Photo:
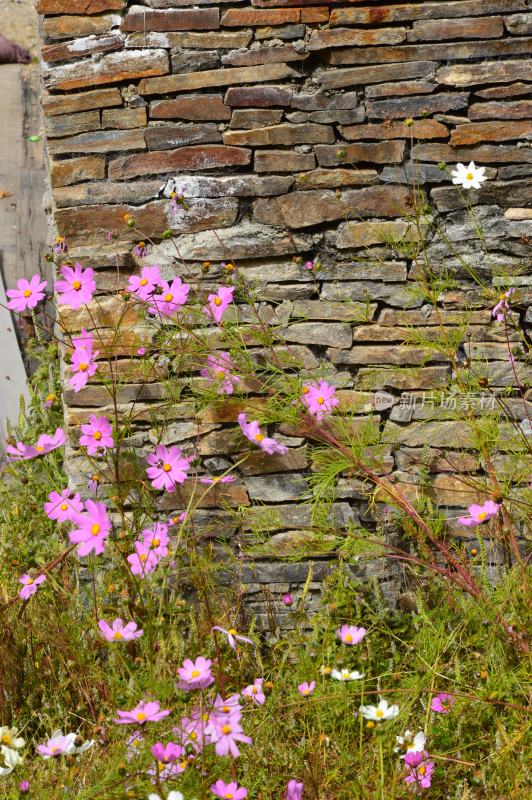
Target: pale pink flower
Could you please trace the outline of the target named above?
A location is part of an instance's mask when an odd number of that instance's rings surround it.
[[[291,593],[288,593],[284,595],[283,594],[282,603],[288,607],[292,606],[294,601]]]
[[[218,756],[222,756],[230,754],[235,758],[241,755],[236,742],[251,744],[253,739],[245,735],[241,726],[235,716],[231,715],[224,719],[213,718],[206,727],[205,732],[210,738],[211,742],[215,744],[215,751]]]
[[[310,413],[315,416],[320,421],[326,416],[330,415],[335,407],[339,404],[339,400],[334,395],[336,390],[334,386],[330,385],[325,381],[322,380],[315,384],[307,384],[303,386],[302,402],[306,405]]]
[[[362,627],[351,626],[345,623],[342,627],[337,630],[337,635],[342,642],[347,645],[356,645],[366,636],[366,629]]]
[[[54,288],[55,292],[59,295],[58,299],[59,303],[69,306],[72,310],[77,310],[83,305],[91,301],[96,288],[96,283],[94,277],[94,271],[91,267],[84,270],[80,263],[76,263],[74,267],[66,265],[61,267],[60,271],[63,279],[55,282]]]
[[[240,413],[237,419],[243,433],[247,439],[258,446],[264,451],[270,455],[275,454],[285,454],[289,448],[278,443],[275,439],[268,437],[261,432],[258,421],[247,422],[247,413]]]
[[[234,287],[229,287],[221,286],[216,293],[208,295],[208,300],[207,304],[203,309],[206,316],[218,323],[220,323],[223,315],[229,305],[233,300]]]
[[[137,629],[137,624],[131,621],[126,624],[121,618],[116,618],[111,625],[104,620],[100,620],[98,624],[101,634],[107,641],[117,641],[128,642],[138,638],[144,634],[143,629]]]
[[[56,236],[54,245],[53,250],[56,255],[62,255],[68,252],[68,245],[66,241],[65,237],[60,236]]]
[[[265,703],[266,699],[263,689],[264,678],[256,678],[253,684],[249,685],[242,690],[241,694],[245,697],[250,699],[257,705],[261,706]]]
[[[240,719],[242,712],[242,708],[240,704],[240,695],[236,693],[224,699],[218,694],[213,704],[213,711],[211,715],[212,719],[217,716],[221,719],[225,719],[228,715]]]
[[[98,368],[95,361],[100,351],[93,351],[93,337],[84,330],[81,336],[73,339],[72,341],[74,348],[71,358],[71,370],[73,374],[69,381],[75,392],[78,392],[87,384],[88,378],[93,376]]]
[[[11,298],[7,304],[8,308],[20,313],[27,309],[33,309],[45,296],[44,290],[47,285],[47,280],[41,281],[40,275],[35,274],[28,280],[24,278],[17,279],[17,289],[8,289],[6,292],[7,297]]]
[[[81,513],[76,516],[74,522],[78,527],[69,533],[70,542],[80,545],[77,549],[78,555],[82,557],[94,552],[97,556],[105,551],[106,539],[109,536],[112,525],[107,513],[105,505],[100,502],[96,502],[89,499],[85,504],[85,509],[86,513]]]
[[[143,347],[139,347],[137,350],[137,355],[140,356],[144,356],[146,352],[146,349]]]
[[[224,475],[222,476],[217,476],[209,477],[205,476],[200,478],[200,483],[207,485],[212,485],[220,483],[225,484],[234,482],[238,479],[234,476],[228,475]]]
[[[160,710],[160,703],[156,701],[150,701],[146,702],[142,701],[131,711],[117,710],[118,718],[113,721],[118,724],[138,724],[143,725],[148,722],[156,722],[168,716],[172,712],[169,710]]]
[[[171,284],[165,281],[160,281],[161,293],[150,297],[150,304],[148,311],[153,314],[159,314],[165,316],[169,316],[175,313],[186,301],[191,287],[187,284],[182,282],[181,277],[176,277]]]
[[[218,631],[224,634],[227,638],[229,644],[232,649],[235,650],[237,646],[237,641],[240,641],[251,644],[255,643],[250,639],[237,633],[237,632],[234,628],[227,630],[222,627],[218,626],[213,626],[212,630]]]
[[[432,699],[430,706],[430,709],[436,712],[445,714],[449,713],[451,709],[455,702],[455,698],[451,694],[445,693],[441,693]]]
[[[499,322],[503,321],[506,313],[510,310],[510,306],[507,300],[516,292],[515,288],[509,288],[506,292],[499,294],[499,302],[495,306],[492,311],[492,316]]]
[[[155,290],[157,286],[161,285],[161,278],[159,265],[151,267],[146,266],[142,268],[140,276],[134,275],[129,277],[128,284],[128,291],[136,295],[139,299],[144,301],[148,300]]]
[[[298,690],[300,694],[304,696],[308,696],[312,694],[315,688],[316,683],[314,680],[309,683],[308,682],[304,682],[298,685]]]
[[[156,522],[153,529],[144,529],[141,534],[142,543],[159,558],[164,557],[168,555],[168,542],[169,544],[168,527],[166,524],[160,522]]]
[[[201,369],[200,373],[202,377],[206,379],[206,385],[209,386],[215,384],[219,394],[232,394],[234,390],[234,386],[239,382],[240,377],[233,373],[235,365],[228,352],[224,351],[220,351],[214,355],[209,355],[207,359],[207,367]]]
[[[468,507],[469,517],[460,517],[458,520],[459,523],[466,526],[476,526],[486,522],[498,513],[500,506],[492,500],[486,500],[482,505],[474,504]]]
[[[80,445],[87,447],[87,454],[94,457],[101,449],[102,455],[108,449],[114,447],[114,442],[112,434],[112,425],[106,417],[99,417],[95,415],[90,415],[88,423],[80,425],[83,433],[79,441]]]
[[[248,794],[247,788],[241,787],[235,782],[226,783],[220,779],[210,786],[211,792],[217,797],[226,800],[244,800]]]
[[[182,743],[183,747],[190,746],[196,753],[200,753],[203,749],[205,741],[204,730],[205,724],[199,712],[193,712],[191,717],[183,717],[177,727],[172,730],[178,736]]]
[[[183,666],[178,669],[178,674],[181,679],[177,687],[185,690],[203,689],[215,682],[211,672],[212,660],[199,656],[194,663],[191,659],[184,659]]]
[[[19,597],[23,600],[28,600],[37,591],[37,587],[45,581],[46,581],[46,575],[42,574],[33,579],[29,574],[24,574],[19,578],[19,582],[24,586],[19,592]]]
[[[83,503],[78,493],[73,494],[67,487],[59,493],[55,491],[50,492],[48,502],[44,503],[44,510],[49,519],[56,520],[61,523],[67,521],[72,521],[76,514],[80,513],[83,509]]]
[[[160,558],[155,550],[151,549],[149,545],[137,540],[134,544],[135,552],[127,556],[127,560],[130,565],[131,571],[133,575],[139,575],[143,577],[147,574],[153,572],[159,563]]]
[[[43,758],[47,759],[57,757],[63,755],[72,755],[76,750],[75,742],[76,736],[75,732],[64,735],[59,731],[55,731],[51,738],[47,740],[45,744],[41,744],[37,745],[37,751]]]
[[[434,762],[430,760],[427,752],[415,752],[411,751],[406,753],[404,760],[409,772],[404,779],[406,783],[412,784],[416,784],[417,787],[428,788],[431,786],[431,777],[434,770]]]
[[[139,258],[144,258],[148,253],[148,249],[145,242],[141,241],[135,245],[132,251],[133,255]]]
[[[171,763],[183,757],[185,748],[171,741],[165,744],[160,741],[151,746],[151,752],[157,762],[165,764]]]
[[[63,445],[67,439],[63,428],[57,428],[53,435],[43,434],[39,437],[35,445],[26,445],[19,441],[16,446],[6,445],[5,450],[9,457],[9,460],[26,460],[45,455]]]
[[[176,446],[168,448],[162,445],[158,445],[154,453],[148,455],[146,459],[149,465],[146,472],[151,481],[152,485],[155,489],[164,489],[170,493],[175,491],[176,485],[184,482],[187,477],[187,470],[193,457],[182,457],[180,448]]]
[[[314,268],[314,263],[312,260],[308,260],[305,264],[305,268],[310,271]]]
[[[301,800],[304,785],[302,782],[298,782],[294,779],[289,781],[287,787],[287,791],[286,795],[285,800]]]

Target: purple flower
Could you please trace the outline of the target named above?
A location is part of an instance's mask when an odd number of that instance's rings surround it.
[[[247,788],[243,787],[239,787],[237,783],[235,782],[226,783],[220,779],[215,784],[211,785],[210,790],[217,797],[226,800],[244,800],[248,794]]]
[[[207,304],[203,309],[205,315],[219,324],[222,321],[222,317],[228,306],[233,300],[234,287],[225,287],[223,286],[218,289],[217,293],[208,295],[208,300]]]
[[[260,706],[264,704],[266,699],[263,689],[264,678],[257,678],[253,683],[242,690],[241,694],[252,701],[256,705]]]
[[[113,721],[118,724],[138,724],[143,725],[148,722],[157,722],[164,718],[170,714],[170,710],[160,710],[160,704],[156,701],[151,701],[145,702],[141,701],[135,708],[130,711],[117,710],[118,718]]]
[[[53,435],[43,434],[39,437],[35,445],[26,445],[21,442],[17,443],[16,447],[8,444],[5,449],[11,460],[26,460],[42,456],[63,445],[67,439],[63,428],[57,428]]]
[[[302,797],[303,787],[304,786],[302,782],[298,782],[294,779],[289,781],[287,787],[287,791],[285,800],[301,800]]]
[[[61,523],[67,521],[73,521],[76,515],[80,513],[83,509],[83,503],[79,494],[74,494],[67,488],[59,493],[55,491],[50,492],[48,502],[44,503],[44,510],[49,519],[56,520]]]
[[[19,583],[23,584],[23,588],[19,592],[19,597],[23,600],[28,600],[37,591],[37,587],[46,580],[46,576],[42,574],[33,579],[27,574],[23,574],[19,579]]]
[[[411,751],[406,753],[404,760],[409,772],[404,779],[406,783],[414,784],[418,787],[427,788],[431,787],[431,777],[434,770],[434,762],[429,760],[427,751],[419,752],[415,752]]]
[[[455,701],[453,695],[446,693],[441,693],[432,699],[430,706],[431,710],[436,712],[445,714],[449,713]]]
[[[510,309],[509,305],[508,300],[515,292],[515,288],[509,288],[506,292],[499,295],[499,302],[495,306],[492,311],[492,317],[495,317],[498,322],[503,321],[506,314]]]
[[[459,523],[466,526],[476,526],[486,522],[493,517],[496,516],[499,510],[499,505],[492,500],[486,500],[483,505],[473,504],[468,508],[469,516],[467,517],[460,517],[458,520]]]
[[[240,413],[237,418],[243,434],[251,442],[257,445],[264,451],[270,455],[275,454],[285,454],[289,448],[280,444],[274,439],[267,436],[261,432],[258,421],[247,422],[247,413]]]
[[[235,650],[237,646],[237,640],[240,641],[251,644],[255,643],[250,639],[237,633],[237,632],[234,628],[227,630],[222,627],[218,626],[213,626],[212,631],[216,630],[224,634],[227,638],[229,644],[232,649]]]
[[[298,690],[300,694],[304,696],[308,696],[312,694],[316,684],[314,680],[309,683],[308,682],[304,682],[298,685]]]
[[[340,638],[341,642],[347,645],[356,645],[366,636],[366,628],[353,626],[345,624],[337,630],[337,636]]]
[[[199,656],[194,663],[191,659],[184,659],[183,666],[178,669],[178,674],[181,679],[178,688],[186,690],[203,689],[215,682],[211,672],[212,660]]]
[[[289,607],[293,605],[293,598],[292,594],[288,593],[283,596],[282,601],[285,605]]]
[[[45,295],[43,290],[47,287],[47,280],[41,281],[40,275],[35,274],[28,280],[24,278],[17,279],[17,289],[8,289],[6,292],[7,297],[11,298],[7,304],[8,308],[20,313],[27,309],[32,310],[43,299]]]
[[[143,629],[137,629],[137,624],[132,621],[125,624],[121,618],[116,618],[113,622],[111,627],[105,620],[100,620],[98,624],[101,634],[107,641],[118,641],[127,642],[139,638],[144,633]]]

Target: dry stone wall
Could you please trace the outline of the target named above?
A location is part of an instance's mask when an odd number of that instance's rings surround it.
[[[411,401],[449,381],[452,367],[439,356],[404,344],[412,325],[426,336],[437,335],[436,316],[413,289],[421,276],[408,246],[418,234],[403,218],[412,209],[413,182],[418,182],[453,247],[452,254],[428,227],[428,255],[436,269],[449,269],[460,284],[441,293],[441,317],[451,327],[471,318],[463,353],[488,375],[491,387],[502,392],[516,382],[501,328],[491,320],[491,302],[469,276],[464,259],[495,287],[503,274],[520,292],[519,318],[525,329],[532,321],[529,259],[532,108],[530,62],[532,17],[530,0],[442,0],[435,2],[283,0],[36,0],[41,19],[45,127],[47,135],[54,227],[68,240],[72,256],[97,269],[101,295],[125,283],[138,264],[131,251],[140,234],[123,226],[124,213],[134,214],[138,229],[156,240],[171,226],[180,256],[200,279],[203,260],[214,262],[202,283],[209,290],[222,278],[221,260],[234,260],[242,275],[258,286],[262,316],[279,326],[306,370],[323,365],[340,389],[341,407],[369,415],[399,442],[385,456],[383,470],[415,491],[422,452],[430,473],[432,498],[454,517],[474,498],[457,473],[474,474],[479,465],[467,450],[467,428],[447,410]],[[225,504],[252,507],[247,523],[262,514],[273,552],[289,551],[294,542],[307,542],[310,515],[305,500],[308,453],[304,439],[280,428],[289,454],[266,458],[259,452],[244,465],[241,480],[226,489]],[[187,402],[177,405],[165,441],[196,448],[209,466],[226,466],[234,456],[230,432],[235,418],[212,414],[194,420]],[[124,412],[135,402],[137,426],[134,438],[141,452],[153,438],[149,420],[164,394],[161,382],[141,383],[141,369],[124,357],[119,403]],[[473,161],[486,167],[488,182],[468,195],[484,228],[489,259],[482,254],[462,201],[439,164]],[[308,563],[280,565],[263,560],[246,577],[252,590],[265,581],[276,594],[306,579]],[[77,396],[65,388],[66,420],[73,427],[109,402],[97,375]],[[342,478],[332,510],[338,526],[369,518],[362,488]],[[89,313],[70,314],[70,325],[111,329],[117,313],[116,300],[100,296]],[[235,519],[213,494],[199,513],[203,524],[229,537],[242,534]],[[158,191],[170,177],[186,186],[187,209],[172,221]],[[162,241],[139,263],[158,263],[174,274],[173,243]],[[73,433],[68,458],[72,481],[81,480],[85,470]],[[125,356],[143,325],[132,317],[123,342]],[[165,496],[161,511],[175,511],[183,496]],[[377,561],[359,569],[360,576],[384,575]],[[527,380],[527,361],[517,355],[515,367],[521,381]],[[315,278],[300,261],[317,260],[323,266]],[[510,399],[511,412],[522,419],[523,404]],[[117,228],[119,239],[109,244],[104,233]],[[328,566],[315,564],[315,579],[320,581]]]

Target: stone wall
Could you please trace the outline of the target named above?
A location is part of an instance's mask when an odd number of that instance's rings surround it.
[[[171,226],[175,242],[161,241],[141,263],[158,263],[174,274],[176,246],[190,273],[202,276],[202,261],[214,262],[202,283],[209,290],[223,278],[220,260],[231,260],[259,290],[262,317],[278,324],[306,370],[326,365],[344,407],[372,417],[399,445],[388,448],[382,470],[414,491],[422,461],[431,473],[432,497],[454,517],[475,498],[458,473],[475,473],[479,465],[467,450],[466,426],[452,420],[453,410],[410,401],[449,382],[452,367],[437,355],[403,344],[412,325],[428,336],[436,331],[436,315],[415,289],[420,277],[414,256],[416,233],[402,218],[411,208],[415,176],[436,216],[427,231],[429,257],[435,269],[448,269],[458,283],[441,294],[441,316],[450,327],[470,319],[463,352],[500,392],[516,382],[501,327],[491,320],[492,297],[472,281],[463,259],[476,266],[488,287],[519,286],[521,303],[514,315],[523,325],[532,324],[528,238],[531,232],[528,179],[531,169],[530,0],[440,0],[436,2],[388,2],[365,0],[227,0],[40,0],[45,116],[55,229],[68,239],[71,256],[97,269],[101,293],[125,284],[137,265],[131,251],[140,234],[123,226],[123,215],[134,214],[138,229],[157,240]],[[308,537],[309,511],[304,503],[308,457],[306,441],[281,428],[279,434],[291,446],[287,457],[253,457],[224,497],[229,505],[269,507],[258,527],[270,533],[272,554]],[[189,405],[180,403],[164,441],[195,446],[210,467],[229,463],[234,419],[222,415],[192,419]],[[150,416],[163,396],[162,382],[141,383],[141,371],[121,350],[125,382],[118,399],[124,412],[134,399],[138,413],[134,440],[141,450],[151,443]],[[488,182],[468,195],[484,228],[489,258],[482,253],[459,195],[439,164],[473,161],[486,167]],[[76,395],[65,389],[66,422],[73,426],[109,403],[97,376],[87,389]],[[368,518],[367,501],[357,484],[341,478],[333,508],[338,525]],[[279,592],[305,579],[307,566],[262,563],[262,579]],[[229,536],[238,532],[238,521],[213,498],[200,513],[202,522]],[[186,186],[187,207],[173,220],[158,192],[168,178]],[[90,312],[104,329],[112,327],[117,301],[100,297]],[[85,468],[72,436],[69,459],[71,478],[78,481]],[[69,314],[71,328],[92,327],[91,314]],[[442,225],[454,249],[452,255],[433,232]],[[316,278],[302,266],[308,258],[322,263]],[[524,382],[528,366],[519,353],[514,366]],[[508,402],[517,419],[524,417],[523,404],[514,399]],[[143,323],[129,319],[129,346]],[[179,505],[179,494],[164,498],[165,512]],[[384,567],[372,562],[358,572],[381,574]],[[117,228],[119,240],[108,243],[105,233]]]

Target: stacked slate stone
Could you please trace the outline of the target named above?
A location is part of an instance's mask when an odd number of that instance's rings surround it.
[[[203,260],[214,262],[203,283],[209,290],[221,280],[220,260],[234,260],[243,276],[259,289],[262,315],[277,324],[307,370],[328,362],[329,380],[341,387],[341,409],[358,409],[362,421],[370,414],[400,445],[387,451],[384,471],[415,493],[421,455],[430,473],[432,498],[455,518],[472,499],[456,471],[475,472],[479,465],[468,449],[468,427],[451,419],[452,411],[410,401],[448,382],[452,367],[437,354],[404,344],[412,325],[426,336],[437,335],[437,317],[415,288],[420,277],[407,246],[418,234],[402,217],[412,209],[414,183],[419,183],[453,249],[428,230],[428,255],[433,268],[449,270],[461,285],[441,293],[441,317],[448,326],[459,326],[473,308],[463,354],[488,373],[490,386],[500,392],[516,384],[502,328],[491,320],[491,303],[463,267],[465,258],[490,285],[493,268],[510,276],[506,284],[520,288],[521,308],[530,302],[528,178],[531,170],[532,105],[530,64],[532,15],[529,0],[440,0],[433,2],[350,0],[37,0],[42,20],[43,102],[50,166],[54,226],[68,240],[72,257],[98,269],[98,286],[103,295],[127,284],[127,276],[138,268],[131,251],[140,231],[157,240],[171,225],[180,256],[199,277]],[[307,491],[308,451],[304,439],[282,429],[278,432],[290,446],[287,456],[254,455],[241,469],[242,479],[224,490],[225,504],[254,507],[244,528],[259,514],[273,554],[307,541],[312,552]],[[195,420],[190,404],[182,401],[164,438],[223,466],[236,457],[230,434],[236,420],[209,412]],[[142,324],[132,311],[120,342],[127,381],[118,393],[124,414],[134,401],[139,453],[154,445],[150,421],[164,395],[162,383],[143,383],[126,351]],[[484,257],[458,191],[438,164],[473,161],[486,167],[487,183],[467,194],[484,229],[489,258]],[[65,388],[66,422],[73,427],[108,406],[108,394],[97,376],[79,395]],[[353,480],[340,479],[333,509],[338,526],[369,518],[365,495]],[[280,592],[307,578],[307,564],[263,564],[245,576],[256,590],[261,579]],[[71,328],[112,328],[121,302],[101,295],[89,310],[64,315]],[[201,522],[230,538],[239,526],[215,494],[206,498]],[[172,221],[159,189],[171,177],[186,187],[187,209]],[[175,247],[165,240],[143,260],[175,272]],[[73,482],[86,479],[73,430],[68,466]],[[320,261],[322,268],[315,278],[293,256]],[[527,378],[527,362],[517,354],[514,368],[523,383]],[[514,398],[507,404],[518,420],[524,417],[523,403]],[[181,495],[165,496],[161,510],[175,510]],[[384,574],[381,562],[360,568],[361,574]],[[137,231],[123,225],[126,212],[135,215]],[[522,326],[532,325],[531,308],[520,316]],[[105,240],[110,228],[119,231],[118,242]],[[321,562],[313,576],[319,581],[327,569]]]

